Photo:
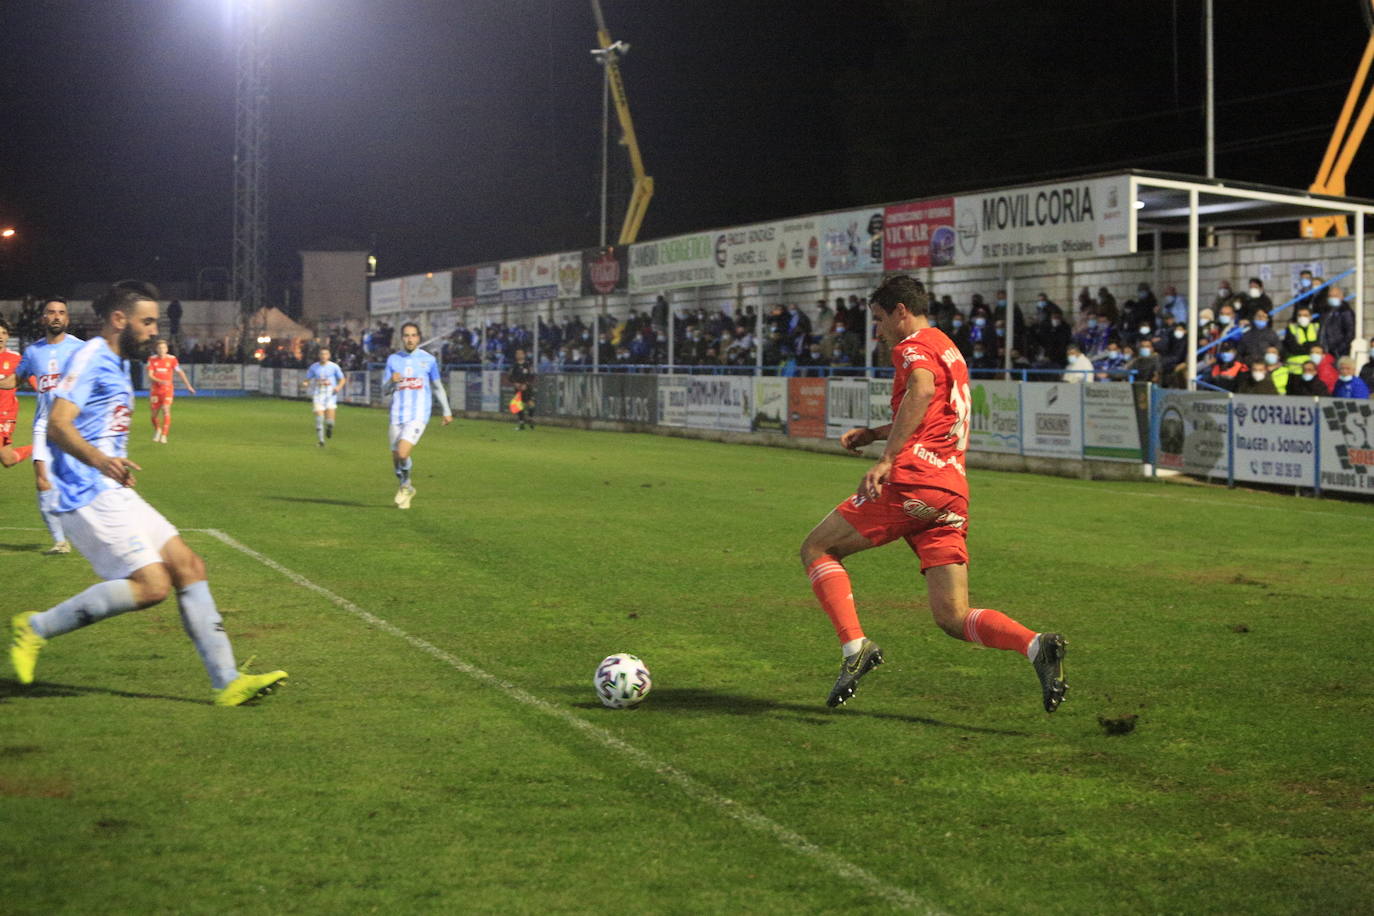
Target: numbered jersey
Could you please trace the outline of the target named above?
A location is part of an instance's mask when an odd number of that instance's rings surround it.
[[[940,488],[966,497],[965,452],[968,444],[970,399],[967,365],[955,344],[939,328],[930,327],[919,330],[893,347],[892,356],[895,372],[891,406],[895,417],[907,390],[912,371],[925,369],[934,375],[935,395],[914,433],[907,441],[895,462],[889,478],[891,484],[902,487],[915,486]]]

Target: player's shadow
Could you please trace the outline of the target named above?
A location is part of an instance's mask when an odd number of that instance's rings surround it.
[[[300,503],[307,503],[360,508],[382,508],[381,504],[371,504],[358,501],[327,498],[304,497],[281,495],[274,495],[267,497],[272,500]]]
[[[0,551],[7,552],[40,552],[43,548],[42,544],[30,543],[19,544],[17,543],[0,543]]]
[[[815,725],[830,725],[849,717],[866,717],[969,732],[1014,737],[1031,737],[1029,732],[969,725],[920,716],[870,710],[849,706],[834,710],[815,704],[780,701],[701,688],[657,688],[646,702],[656,712],[683,715],[720,715],[743,716],[782,714],[798,718]],[[586,687],[566,686],[561,689],[570,695],[585,696]],[[574,702],[574,706],[587,709],[604,709],[599,702]]]
[[[191,698],[121,690],[94,686],[63,684],[39,681],[29,685],[21,685],[12,680],[0,681],[0,704],[13,700],[65,698],[72,698],[87,695],[103,695],[134,699],[153,700],[201,705],[211,705],[211,701]]]

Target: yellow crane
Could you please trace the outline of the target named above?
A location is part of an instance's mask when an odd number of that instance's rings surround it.
[[[620,233],[619,244],[623,245],[635,242],[655,187],[652,179],[646,174],[631,117],[623,80],[618,65],[618,58],[629,48],[624,42],[613,42],[605,23],[599,0],[590,0],[596,21],[599,51],[595,52],[605,68],[605,75],[622,132],[620,143],[628,149],[633,175],[633,188]]]
[[[1352,127],[1351,120],[1358,98],[1364,90],[1374,58],[1374,0],[1360,0],[1364,17],[1370,36],[1320,167],[1315,181],[1308,189],[1313,192],[1342,197],[1346,194],[1346,176],[1354,156],[1363,140],[1374,114],[1374,91],[1368,92]],[[1349,232],[1346,215],[1304,218],[1300,224],[1301,235],[1306,238],[1321,238],[1334,231],[1337,236],[1347,236]]]

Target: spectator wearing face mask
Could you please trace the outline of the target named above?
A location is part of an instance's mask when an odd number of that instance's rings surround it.
[[[1261,363],[1256,363],[1247,371],[1240,374],[1237,381],[1236,392],[1240,394],[1252,394],[1275,395],[1280,394],[1265,364]]]
[[[962,311],[956,309],[951,316],[947,334],[954,343],[964,357],[966,361],[971,358],[972,349],[969,331],[969,326]]]
[[[1174,384],[1175,369],[1186,364],[1187,356],[1187,327],[1183,324],[1176,324],[1168,330],[1167,334],[1160,340],[1159,363],[1159,376],[1162,384]]]
[[[1188,303],[1186,297],[1178,293],[1176,286],[1170,285],[1165,287],[1165,293],[1160,310],[1161,320],[1166,313],[1172,316],[1176,322],[1186,323],[1188,316]]]
[[[1239,318],[1249,319],[1256,309],[1262,309],[1268,312],[1272,311],[1273,303],[1265,291],[1263,281],[1256,277],[1252,277],[1249,281],[1248,293],[1240,310]]]
[[[1146,318],[1127,326],[1121,335],[1123,343],[1130,346],[1138,347],[1141,342],[1150,340],[1155,334],[1154,320]]]
[[[1155,350],[1155,342],[1146,337],[1139,342],[1134,358],[1130,359],[1124,367],[1128,379],[1139,382],[1153,382],[1158,383],[1160,379],[1160,359]],[[1130,373],[1134,373],[1133,380]]]
[[[1024,342],[1027,329],[1026,323],[1022,308],[1017,304],[1008,302],[1007,293],[1003,288],[996,291],[995,308],[993,314],[994,323],[1001,323],[1004,329],[1009,308],[1013,317],[1015,336],[1018,343]],[[999,343],[999,351],[1005,344]]]
[[[970,348],[981,345],[989,356],[994,359],[1000,354],[1000,348],[994,333],[993,323],[990,318],[988,307],[980,302],[971,311],[969,324],[967,328]]]
[[[1238,347],[1240,358],[1248,363],[1262,361],[1264,353],[1271,347],[1277,351],[1281,344],[1281,340],[1270,325],[1269,314],[1266,309],[1256,309],[1252,314],[1249,329],[1242,334]]]
[[[1151,323],[1155,321],[1158,308],[1158,303],[1155,296],[1148,283],[1142,282],[1138,284],[1135,298],[1126,303],[1120,320],[1125,328],[1134,328],[1144,323]]]
[[[1087,319],[1084,330],[1076,337],[1076,342],[1085,355],[1095,362],[1105,354],[1108,349],[1109,341],[1116,343],[1112,338],[1111,329],[1107,319],[1099,316],[1091,316]]]
[[[1236,392],[1242,374],[1250,372],[1250,367],[1238,357],[1238,352],[1234,341],[1226,341],[1218,347],[1217,361],[1212,365],[1208,375],[1208,381],[1213,385],[1228,391]]]
[[[1127,361],[1127,356],[1115,339],[1109,341],[1104,351],[1096,357],[1091,357],[1093,367],[1096,371],[1096,379],[1101,380],[1117,377]]]
[[[1286,393],[1286,388],[1291,376],[1289,369],[1282,359],[1279,347],[1270,345],[1258,359],[1250,362],[1252,369],[1258,364],[1263,365],[1278,394],[1282,395]]]
[[[1294,310],[1301,306],[1306,306],[1319,312],[1315,289],[1319,285],[1316,281],[1311,270],[1304,269],[1299,273],[1298,287],[1295,293]]]
[[[1069,328],[1057,306],[1052,309],[1047,306],[1044,311],[1046,315],[1035,328],[1035,339],[1040,351],[1042,364],[1046,367],[1054,367],[1063,368],[1066,364],[1068,356],[1067,349],[1072,341],[1072,336]]]
[[[1318,377],[1326,387],[1328,391],[1334,390],[1338,377],[1338,373],[1335,360],[1330,354],[1326,353],[1322,346],[1316,345],[1309,351],[1309,358],[1316,367]]]
[[[1304,361],[1298,373],[1291,373],[1288,380],[1286,394],[1292,396],[1311,396],[1328,397],[1331,393],[1330,388],[1318,377],[1316,364],[1309,359]]]
[[[1230,282],[1226,280],[1222,280],[1218,284],[1215,297],[1211,307],[1215,313],[1224,304],[1232,301],[1235,295]]]
[[[1321,319],[1320,342],[1326,352],[1338,358],[1349,355],[1351,345],[1355,337],[1354,318],[1353,312],[1345,301],[1340,287],[1332,286],[1327,289],[1327,307]]]
[[[988,378],[992,371],[999,368],[998,360],[992,355],[988,346],[981,342],[977,342],[972,345],[971,357],[968,361],[970,370],[985,370],[979,373],[980,377]]]
[[[1087,358],[1076,344],[1069,344],[1066,351],[1067,357],[1065,368],[1064,382],[1081,383],[1091,380],[1094,369],[1093,363]]]
[[[1300,305],[1296,307],[1293,321],[1288,324],[1287,333],[1282,342],[1282,353],[1291,371],[1300,371],[1302,363],[1308,359],[1310,350],[1313,345],[1319,343],[1320,323],[1314,320],[1310,305]]]
[[[1353,357],[1343,356],[1337,362],[1338,378],[1332,392],[1333,397],[1361,400],[1367,400],[1370,396],[1370,388],[1363,379],[1355,374],[1355,363]]]

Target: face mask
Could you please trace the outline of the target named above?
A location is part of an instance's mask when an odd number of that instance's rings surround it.
[[[1151,329],[1149,326],[1140,326],[1138,329],[1140,337],[1146,336],[1150,333]]]
[[[1309,357],[1313,363],[1320,367],[1324,359],[1324,354],[1310,353]]]
[[[1217,297],[1223,299],[1231,297],[1232,293],[1231,289],[1228,287],[1219,287],[1217,290]]]
[[[1353,380],[1353,375],[1343,374],[1338,376],[1339,380],[1344,383],[1347,383]]]
[[[1005,328],[996,328],[996,336],[1000,338],[1005,336]]]
[[[813,349],[810,354],[812,358],[821,358],[821,351],[817,349]]]
[[[1267,328],[1269,321],[1257,319],[1253,321],[1254,328],[1261,329]]]
[[[1186,335],[1186,329],[1179,328],[1175,330],[1173,336],[1177,339],[1183,339]]]
[[[1278,354],[1270,353],[1266,353],[1263,360],[1268,364],[1273,365],[1278,363],[1279,359]]]
[[[834,331],[837,335],[845,332],[845,326],[838,324],[834,326]]]
[[[1223,326],[1227,326],[1231,324],[1233,319],[1231,315],[1227,314],[1223,314],[1218,318],[1218,322]]]
[[[1343,300],[1339,297],[1328,297],[1327,302],[1329,306],[1333,307],[1338,307],[1342,304]]]
[[[1114,350],[1108,350],[1108,359],[1116,359],[1121,355],[1120,351]]]
[[[1259,298],[1262,294],[1262,290],[1257,287],[1251,287],[1249,290],[1249,296],[1252,298]]]
[[[1037,300],[1036,305],[1036,309],[1043,309],[1046,304],[1046,300]]]
[[[1165,304],[1172,305],[1176,300],[1176,296],[1171,294],[1165,296]]]
[[[1311,382],[1315,378],[1314,374],[1308,373],[1302,373],[1302,379],[1307,382]]]
[[[996,300],[997,307],[1005,307],[1008,301],[1004,298],[1000,298]]]
[[[1313,282],[1311,278],[1304,277],[1300,279],[1300,284],[1301,288],[1306,289],[1311,288]]]
[[[1232,362],[1235,358],[1235,352],[1223,352],[1220,356],[1222,361],[1227,363]]]
[[[983,350],[974,350],[973,353],[974,358],[980,359],[985,355]]]
[[[1307,327],[1311,321],[1310,317],[1306,316],[1299,316],[1297,319],[1297,324],[1301,327]]]
[[[1149,289],[1139,289],[1137,292],[1137,297],[1143,299],[1149,295]]]
[[[986,326],[986,319],[983,317],[978,317],[973,319],[974,326],[980,328]]]
[[[959,319],[954,319],[952,322],[952,327],[957,330],[963,326],[963,321]]]
[[[1088,327],[1091,329],[1095,329],[1099,327],[1099,322],[1095,319],[1088,322]]]
[[[1051,323],[1052,327],[1058,327],[1061,325],[1061,321],[1057,318],[1052,318]]]
[[[1152,348],[1146,346],[1142,346],[1139,351],[1139,355],[1142,357],[1149,357],[1152,353]]]
[[[1265,377],[1265,372],[1261,370],[1259,371],[1252,372],[1252,378],[1256,381],[1263,381]]]

